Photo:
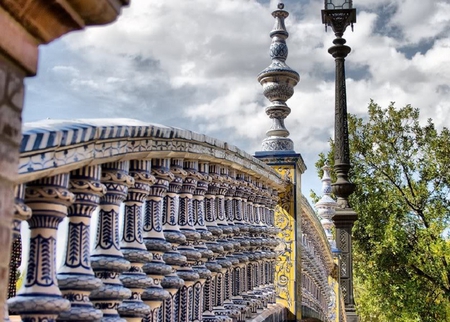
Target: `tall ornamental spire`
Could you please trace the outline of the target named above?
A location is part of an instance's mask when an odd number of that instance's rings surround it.
[[[266,98],[271,102],[270,106],[266,107],[265,112],[273,121],[271,128],[266,133],[267,137],[263,140],[262,147],[262,151],[294,151],[294,146],[293,141],[288,138],[290,132],[285,128],[284,119],[290,114],[291,110],[285,102],[295,93],[293,89],[300,80],[299,74],[290,68],[285,62],[288,55],[288,48],[286,44],[286,40],[289,35],[286,29],[284,21],[290,14],[284,10],[284,4],[279,2],[278,9],[271,14],[275,19],[275,24],[273,29],[270,34],[272,41],[270,48],[271,65],[265,69],[259,74],[257,79],[263,87],[263,92]]]

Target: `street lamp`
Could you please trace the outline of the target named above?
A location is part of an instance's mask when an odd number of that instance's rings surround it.
[[[332,219],[335,225],[336,233],[336,246],[342,252],[340,266],[340,283],[344,298],[347,320],[350,322],[358,320],[354,309],[353,286],[352,243],[352,230],[354,222],[357,220],[357,214],[354,212],[349,203],[349,196],[355,191],[355,185],[349,181],[350,159],[348,128],[345,71],[345,59],[351,50],[349,46],[345,45],[346,40],[342,37],[347,27],[356,23],[356,9],[353,9],[353,5],[352,0],[324,0],[324,10],[322,10],[322,21],[326,27],[331,27],[336,37],[333,41],[333,46],[327,50],[335,59],[336,70],[335,75],[335,152],[334,157],[335,161],[334,168],[337,178],[336,182],[332,184],[332,191],[337,197],[337,205],[336,212]]]

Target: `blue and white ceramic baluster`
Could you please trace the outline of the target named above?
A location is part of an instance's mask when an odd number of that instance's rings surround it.
[[[180,200],[178,222],[180,227],[180,231],[186,236],[186,242],[178,247],[181,254],[187,258],[187,264],[181,267],[178,271],[178,275],[185,281],[185,285],[180,289],[179,316],[180,321],[191,320],[192,312],[200,310],[194,306],[197,306],[193,301],[194,284],[200,280],[199,271],[192,267],[201,259],[202,255],[198,250],[194,248],[194,244],[200,240],[201,236],[195,229],[195,223],[193,210],[193,195],[196,189],[198,181],[204,177],[198,172],[198,161],[194,160],[184,160],[183,167],[187,174],[183,181],[182,187],[179,192],[179,202]]]
[[[212,233],[207,229],[205,216],[206,216],[205,196],[209,186],[212,182],[212,178],[209,174],[209,162],[201,161],[199,163],[199,172],[203,178],[197,182],[197,186],[194,192],[193,197],[193,211],[195,224],[194,224],[196,231],[200,233],[202,242],[204,242],[212,239]]]
[[[192,308],[191,315],[191,321],[196,322],[203,321],[204,301],[204,288],[206,280],[212,277],[211,271],[206,267],[205,263],[209,261],[214,255],[212,251],[208,249],[205,242],[212,239],[212,234],[207,229],[205,223],[205,210],[204,197],[212,178],[209,175],[209,162],[200,161],[198,164],[199,179],[198,179],[196,188],[193,194],[193,208],[194,226],[196,230],[202,238],[194,243],[195,249],[200,252],[201,257],[193,267],[198,273],[200,278],[193,286],[193,297],[191,303]]]
[[[264,266],[264,284],[263,288],[266,295],[267,301],[267,305],[274,304],[272,303],[273,293],[273,289],[270,280],[270,269],[273,259],[274,261],[275,254],[272,250],[274,246],[274,241],[271,235],[271,227],[269,227],[268,220],[269,209],[271,202],[271,193],[269,188],[263,183],[263,192],[262,213],[261,222],[264,228],[264,232],[265,242],[263,245],[263,249],[266,254],[266,260]]]
[[[183,159],[170,159],[170,171],[175,178],[169,183],[169,187],[163,201],[163,229],[165,238],[171,245],[171,249],[164,254],[164,259],[168,265],[171,265],[175,273],[179,267],[186,264],[187,260],[185,256],[181,255],[178,250],[178,246],[186,241],[186,237],[182,234],[178,223],[179,215],[179,192],[183,184],[183,181],[187,174],[183,169]]]
[[[19,185],[15,186],[15,202],[14,206],[13,231],[13,241],[21,236],[21,225],[22,221],[30,219],[32,215],[32,211],[30,207],[25,204],[25,195],[26,187],[24,183]]]
[[[239,263],[239,259],[233,255],[240,249],[240,243],[233,238],[234,232],[233,226],[228,224],[228,217],[226,203],[226,195],[234,180],[229,175],[229,171],[228,167],[220,165],[220,175],[222,179],[220,185],[220,187],[216,196],[217,210],[217,223],[224,233],[218,241],[218,242],[228,244],[226,245],[222,244],[222,245],[226,251],[225,257],[217,259],[220,265],[222,259],[224,259],[232,264],[223,274],[223,296],[222,313],[234,319],[234,320],[238,319],[240,313],[232,301],[232,287],[233,279],[232,277],[234,269]]]
[[[264,292],[262,288],[263,272],[263,267],[267,258],[267,253],[262,250],[263,244],[266,242],[263,236],[264,229],[261,225],[261,210],[263,199],[262,183],[255,181],[250,177],[251,183],[251,193],[256,195],[253,205],[253,210],[254,216],[252,224],[254,228],[252,241],[254,242],[254,251],[259,257],[256,263],[254,271],[254,288],[252,293],[258,301],[258,313],[265,309],[267,302],[266,294]]]
[[[226,214],[225,203],[225,196],[227,192],[230,187],[230,181],[228,175],[228,168],[225,166],[215,165],[218,169],[220,178],[219,182],[219,186],[217,191],[215,200],[216,204],[216,212],[215,216],[216,220],[215,220],[219,228],[222,229],[223,235],[221,236],[228,237],[233,234],[233,228],[228,225]]]
[[[224,252],[224,247],[217,242],[217,238],[221,236],[223,232],[217,225],[215,221],[216,215],[216,204],[215,200],[217,192],[220,187],[220,168],[215,165],[205,165],[205,168],[200,167],[201,171],[204,175],[208,174],[208,184],[204,200],[204,223],[197,228],[203,231],[205,226],[208,231],[208,234],[202,234],[203,238],[208,249],[212,253],[205,265],[210,272],[211,270],[211,276],[206,279],[203,290],[203,321],[206,322],[221,321],[221,317],[215,315],[214,308],[216,301],[216,292],[215,294],[217,275],[222,272],[222,267],[215,258]]]
[[[248,183],[245,179],[245,174],[241,172],[236,172],[236,189],[233,201],[234,205],[234,223],[240,230],[240,234],[239,241],[241,245],[240,249],[244,255],[245,263],[244,267],[240,269],[241,291],[240,295],[233,300],[234,304],[247,305],[247,318],[251,318],[252,314],[256,313],[256,302],[248,296],[250,277],[250,273],[252,265],[252,261],[255,260],[254,256],[250,250],[251,239],[249,229],[249,224],[247,218],[247,211],[246,206],[249,194]]]
[[[231,278],[231,283],[230,288],[226,291],[231,295],[230,299],[225,301],[225,308],[232,307],[235,309],[239,310],[238,322],[244,320],[246,315],[247,306],[242,304],[241,289],[243,283],[244,283],[242,271],[242,268],[249,259],[242,252],[243,248],[248,242],[241,236],[239,226],[235,224],[234,215],[235,217],[235,203],[234,198],[236,191],[236,170],[229,167],[227,176],[228,186],[229,186],[225,196],[225,212],[228,226],[232,228],[232,234],[230,234],[228,240],[232,242],[234,248],[233,257],[237,259],[239,262],[233,261],[233,266],[229,276],[225,277],[227,279]],[[225,173],[222,169],[222,175]]]
[[[223,180],[220,174],[220,166],[217,164],[209,164],[209,175],[212,180],[208,185],[208,189],[205,195],[205,221],[207,229],[209,230],[216,239],[223,234],[223,230],[218,227],[216,219],[217,217],[217,211],[216,196],[220,188],[221,181]]]
[[[152,253],[153,257],[152,261],[144,266],[144,271],[152,277],[156,286],[161,285],[167,293],[157,292],[159,293],[154,295],[155,300],[161,298],[161,304],[166,303],[178,290],[184,284],[183,280],[174,274],[174,269],[164,261],[163,254],[170,252],[172,248],[171,244],[166,241],[163,228],[163,199],[169,188],[169,183],[176,178],[170,171],[170,159],[164,158],[162,159],[152,159],[152,175],[156,178],[156,182],[150,187],[150,192],[146,202],[144,221],[144,242],[148,250]],[[163,308],[161,306],[156,312],[154,309],[151,316],[154,322],[156,315],[161,316],[161,321],[171,321],[173,315],[172,308],[167,306]],[[152,298],[151,293],[144,292],[145,297]]]
[[[58,224],[67,216],[67,207],[74,202],[75,196],[68,190],[69,180],[69,173],[58,175],[37,180],[27,184],[25,201],[32,210],[33,214],[28,221],[30,229],[29,253],[27,269],[23,286],[16,297],[7,300],[11,310],[21,315],[23,321],[45,321],[54,322],[59,314],[70,309],[70,301],[63,298],[57,282],[56,271],[56,256],[57,234]]]
[[[127,260],[130,261],[131,267],[129,270],[121,274],[120,279],[125,287],[129,288],[133,295],[128,299],[124,300],[118,309],[120,316],[125,318],[129,322],[139,322],[151,313],[150,307],[143,302],[140,295],[149,287],[153,284],[153,279],[147,276],[142,269],[143,265],[152,260],[152,254],[145,248],[143,237],[143,218],[142,211],[144,202],[148,196],[150,190],[150,186],[155,183],[156,179],[150,174],[151,168],[151,160],[131,160],[130,165],[129,174],[133,177],[135,182],[134,186],[128,189],[128,194],[125,200],[123,232],[120,244],[121,250]]]
[[[229,236],[234,240],[240,236],[240,231],[239,226],[235,225],[234,218],[234,203],[233,201],[236,190],[236,170],[231,168],[224,168],[222,171],[226,169],[227,173],[228,188],[225,197],[225,213],[228,226],[232,228],[232,234]]]
[[[15,264],[14,266],[10,265],[10,270],[14,268],[14,271],[10,271],[9,277],[10,275],[9,284],[10,290],[8,290],[8,297],[12,297],[16,296],[15,290],[16,288],[17,279],[16,277],[17,271],[21,263],[21,250],[22,246],[21,237],[21,225],[22,221],[30,219],[32,214],[31,208],[25,204],[25,184],[21,184],[16,186],[15,187],[14,195],[15,193],[14,215],[12,225],[13,238],[12,243],[12,247],[11,262]],[[8,306],[5,302],[5,315],[4,320],[9,322]],[[17,259],[15,262],[14,255],[15,250],[16,252]],[[16,251],[15,247],[19,248]]]
[[[179,192],[182,186],[183,181],[187,174],[183,169],[183,159],[177,158],[170,159],[170,171],[175,178],[169,183],[169,187],[163,202],[163,229],[165,238],[171,245],[171,249],[164,254],[163,257],[166,263],[172,266],[173,272],[163,278],[162,285],[171,294],[171,298],[165,300],[163,307],[165,318],[165,322],[177,322],[176,316],[178,316],[178,301],[179,295],[177,293],[185,284],[181,276],[177,274],[178,269],[187,263],[187,258],[178,252],[178,246],[186,241],[185,237],[181,232],[178,224],[179,208]]]
[[[268,215],[268,220],[270,228],[270,232],[272,237],[272,245],[273,259],[271,262],[270,269],[269,280],[272,285],[272,290],[273,288],[271,303],[276,304],[276,291],[274,283],[275,283],[275,274],[277,257],[276,248],[278,247],[279,243],[277,236],[280,229],[276,227],[275,218],[275,210],[278,204],[279,199],[277,190],[273,189],[269,192],[271,192]]]
[[[172,273],[172,267],[164,262],[163,258],[163,254],[171,249],[171,244],[166,241],[163,230],[163,215],[162,213],[163,199],[169,187],[169,183],[174,179],[174,175],[170,171],[170,159],[164,159],[152,159],[151,174],[155,177],[156,181],[150,188],[149,193],[144,209],[143,239],[147,249],[152,253],[153,257],[151,261],[143,266],[143,270],[153,279],[153,285],[145,290],[142,295],[143,301],[151,307],[151,314],[144,319],[145,322],[163,322],[157,317],[160,315],[164,316],[161,307],[164,301],[171,297],[170,293],[165,289],[162,288],[161,283],[164,277]]]
[[[100,200],[100,209],[97,228],[97,234],[96,239],[91,257],[91,264],[96,276],[102,280],[103,285],[91,292],[90,298],[94,305],[103,312],[103,317],[102,321],[126,321],[121,319],[117,310],[124,299],[130,298],[131,292],[129,289],[124,287],[119,277],[121,273],[130,269],[130,265],[129,261],[125,259],[120,249],[119,240],[119,214],[121,203],[126,199],[128,188],[134,185],[134,179],[128,175],[129,161],[120,161],[103,164],[102,167],[101,182],[106,186],[107,192]]]
[[[59,270],[57,275],[60,288],[63,294],[71,303],[71,310],[63,313],[58,317],[58,321],[99,321],[103,316],[102,311],[94,308],[89,298],[90,293],[102,285],[101,280],[95,277],[94,273],[91,267],[90,256],[90,235],[91,217],[93,213],[98,207],[100,199],[106,192],[106,187],[100,182],[101,172],[101,167],[98,165],[94,165],[75,170],[70,173],[69,189],[75,196],[75,202],[68,209],[68,217],[69,221],[68,225],[66,249],[63,264]]]
[[[222,166],[218,164],[210,164],[210,173],[214,173],[218,175],[216,180],[217,184],[217,188],[215,192],[214,205],[215,210],[212,217],[212,223],[218,227],[222,233],[217,236],[217,243],[223,247],[224,251],[218,253],[216,260],[221,267],[221,269],[216,276],[215,281],[215,293],[214,314],[224,317],[228,316],[230,312],[224,308],[226,289],[225,277],[226,273],[231,269],[233,263],[227,257],[228,254],[234,251],[233,243],[227,240],[227,236],[232,233],[233,229],[228,226],[225,215],[225,207],[224,200],[226,192],[229,187],[226,176],[221,175],[222,170]]]

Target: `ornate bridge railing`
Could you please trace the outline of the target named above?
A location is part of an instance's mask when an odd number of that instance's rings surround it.
[[[268,165],[233,146],[215,139],[189,131],[125,119],[58,121],[49,120],[25,125],[21,148],[18,185],[15,190],[14,257],[20,257],[18,250],[21,222],[26,220],[29,225],[27,264],[22,279],[22,288],[8,302],[10,314],[22,316],[23,321],[144,321],[148,322],[209,321],[287,321],[284,306],[276,304],[280,291],[275,280],[279,251],[279,239],[285,235],[276,227],[275,212],[283,211],[283,203],[278,201],[278,194],[291,191],[293,182],[282,177]],[[335,265],[327,239],[314,212],[303,196],[296,196],[300,201],[299,214],[290,214],[292,222],[301,220],[302,234],[294,229],[288,235],[302,240],[291,244],[301,252],[301,277],[301,291],[290,297],[302,304],[302,318],[314,318],[324,321],[339,321],[339,287],[332,273]],[[62,257],[62,266],[56,267],[56,257]],[[299,263],[289,262],[280,266],[294,267]],[[12,286],[16,275],[14,266],[11,276]],[[58,231],[66,236],[58,241]],[[64,249],[63,254],[57,254],[57,249]]]
[[[301,242],[302,274],[301,278],[302,288],[302,318],[313,318],[323,321],[334,321],[345,322],[345,307],[341,304],[342,295],[340,291],[337,260],[339,260],[338,255],[332,253],[330,245],[321,223],[315,212],[311,207],[304,196],[301,201],[301,211],[302,233]]]
[[[275,308],[276,296],[273,283],[276,257],[277,231],[274,225],[274,208],[285,183],[273,169],[235,147],[209,137],[184,130],[122,119],[75,121],[46,121],[25,125],[20,156],[20,183],[16,189],[16,205],[14,227],[15,238],[20,236],[20,222],[27,219],[30,230],[28,258],[22,286],[16,296],[8,300],[10,314],[20,315],[24,321],[52,321],[56,320],[95,321],[102,319],[108,321],[246,321],[264,313],[269,306]],[[57,243],[66,243],[62,267],[56,268]],[[67,217],[68,221],[66,240],[56,240],[61,221]],[[91,229],[91,216],[98,210],[97,230]],[[94,241],[91,252],[91,236]]]

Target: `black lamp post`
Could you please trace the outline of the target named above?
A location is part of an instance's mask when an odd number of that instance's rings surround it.
[[[336,70],[335,77],[335,161],[334,169],[337,177],[336,182],[332,184],[332,191],[338,198],[338,207],[335,214],[332,219],[335,225],[336,233],[336,246],[342,252],[340,266],[340,282],[344,298],[347,320],[350,322],[358,320],[354,308],[353,285],[352,252],[352,239],[351,235],[354,222],[357,220],[357,215],[350,206],[348,198],[355,191],[355,185],[349,181],[350,159],[348,129],[345,72],[345,59],[351,50],[349,46],[345,45],[346,41],[342,36],[349,25],[353,28],[353,23],[356,23],[356,9],[352,9],[352,0],[324,0],[325,7],[322,11],[322,22],[327,26],[331,27],[336,37],[333,41],[334,45],[327,50],[335,59]]]

